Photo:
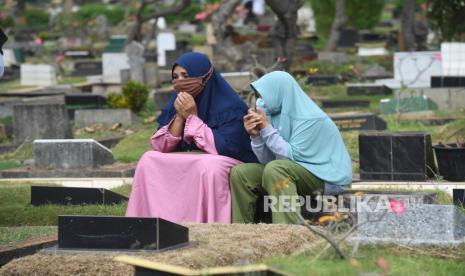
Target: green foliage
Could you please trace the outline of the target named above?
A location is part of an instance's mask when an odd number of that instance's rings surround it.
[[[440,31],[441,39],[443,41],[463,41],[465,33],[465,21],[463,17],[465,13],[465,0],[450,0],[446,1],[440,0],[429,0],[430,7],[428,16],[429,22],[431,26],[434,30]]]
[[[345,7],[347,15],[349,19],[350,25],[358,29],[370,29],[376,26],[376,24],[380,21],[384,5],[384,0],[372,0],[368,1],[364,0],[348,0]]]
[[[141,111],[145,104],[147,100],[149,92],[149,88],[145,85],[139,83],[135,81],[130,81],[124,85],[123,88],[123,95],[125,98],[131,110],[137,113]]]
[[[5,16],[3,13],[4,17],[0,19],[0,25],[2,28],[6,28],[15,26],[15,22],[13,17],[11,16]]]
[[[364,0],[347,0],[345,3],[345,11],[349,21],[349,25],[358,29],[372,29],[380,21],[384,5],[384,0],[372,0],[368,1]],[[316,22],[317,30],[321,36],[326,37],[329,35],[335,14],[335,0],[328,0],[324,1],[318,0],[309,0],[313,10]]]
[[[128,108],[129,106],[129,105],[126,99],[123,95],[116,93],[110,93],[107,98],[107,104],[112,108]]]
[[[26,10],[25,14],[26,22],[27,26],[34,27],[41,27],[48,26],[49,21],[49,17],[48,13],[42,10],[36,9],[28,9],[30,10]]]
[[[310,0],[311,6],[313,10],[317,30],[320,35],[324,37],[328,37],[331,29],[332,24],[335,14],[335,0],[328,0],[324,1],[318,0]]]
[[[123,7],[117,5],[95,4],[86,4],[80,8],[77,12],[73,14],[74,19],[79,21],[82,23],[87,22],[90,20],[94,19],[100,15],[105,15],[111,25],[116,25],[121,22],[124,18],[124,11]]]
[[[185,21],[194,22],[195,20],[195,15],[200,12],[202,11],[202,5],[198,4],[190,4],[190,5],[180,12],[176,14],[166,16],[166,20],[167,24],[170,24],[176,21]]]

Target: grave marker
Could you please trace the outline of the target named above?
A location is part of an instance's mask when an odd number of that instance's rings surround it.
[[[34,150],[34,159],[36,168],[71,169],[89,169],[113,163],[113,156],[111,151],[93,139],[38,139],[33,142]]]
[[[138,250],[142,249],[147,250],[160,250],[187,245],[189,241],[189,230],[185,227],[160,218],[119,217],[101,216],[58,216],[58,249],[74,249],[78,250],[99,249]]]
[[[433,176],[436,171],[432,149],[431,138],[430,134],[419,132],[364,132],[359,134],[360,179],[365,180],[383,180],[394,181],[401,180],[424,181]]]
[[[31,205],[38,206],[38,205],[51,204],[66,205],[70,204],[74,205],[91,204],[101,204],[106,205],[119,204],[128,200],[128,198],[119,194],[106,189],[98,188],[65,187],[31,186]]]
[[[385,121],[377,116],[373,113],[366,112],[368,113],[349,113],[331,114],[330,117],[334,122],[340,131],[359,130],[387,130],[387,125]]]

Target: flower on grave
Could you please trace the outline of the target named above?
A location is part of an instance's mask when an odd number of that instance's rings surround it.
[[[321,216],[318,220],[318,221],[320,224],[328,222],[338,222],[343,220],[344,219],[348,218],[348,216],[339,212],[334,212],[334,215],[328,216]]]
[[[307,70],[308,74],[313,75],[317,73],[318,72],[318,68],[314,67],[311,67]]]
[[[382,256],[378,258],[376,264],[383,272],[384,275],[388,275],[390,268],[389,263],[385,260],[386,259]]]
[[[405,213],[406,209],[404,205],[402,200],[396,200],[392,199],[388,202],[390,202],[390,209],[399,216],[399,215],[403,215],[401,214]]]

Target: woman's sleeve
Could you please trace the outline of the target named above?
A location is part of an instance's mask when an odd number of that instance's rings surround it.
[[[289,159],[289,150],[288,150],[290,146],[288,142],[287,142],[282,138],[277,130],[270,125],[267,125],[269,126],[261,130],[260,131],[260,135],[264,142],[266,146],[276,157],[276,159]]]
[[[173,118],[170,123],[164,126],[157,130],[155,134],[151,137],[150,142],[151,146],[153,150],[165,153],[172,152],[176,149],[176,147],[181,140],[181,137],[177,137],[173,136],[169,130],[169,127],[174,120]]]
[[[265,164],[276,159],[276,156],[269,150],[261,136],[257,136],[256,138],[251,138],[251,145],[252,149],[258,160],[261,164]]]
[[[190,143],[193,141],[199,149],[207,153],[214,154],[218,154],[215,145],[215,139],[212,131],[199,117],[194,115],[190,115],[186,120],[184,131],[184,136],[183,138],[185,142]]]

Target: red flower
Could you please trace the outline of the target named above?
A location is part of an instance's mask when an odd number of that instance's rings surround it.
[[[406,210],[405,208],[402,200],[398,200],[398,201],[392,199],[391,201],[390,199],[390,209],[398,215],[402,215]]]

